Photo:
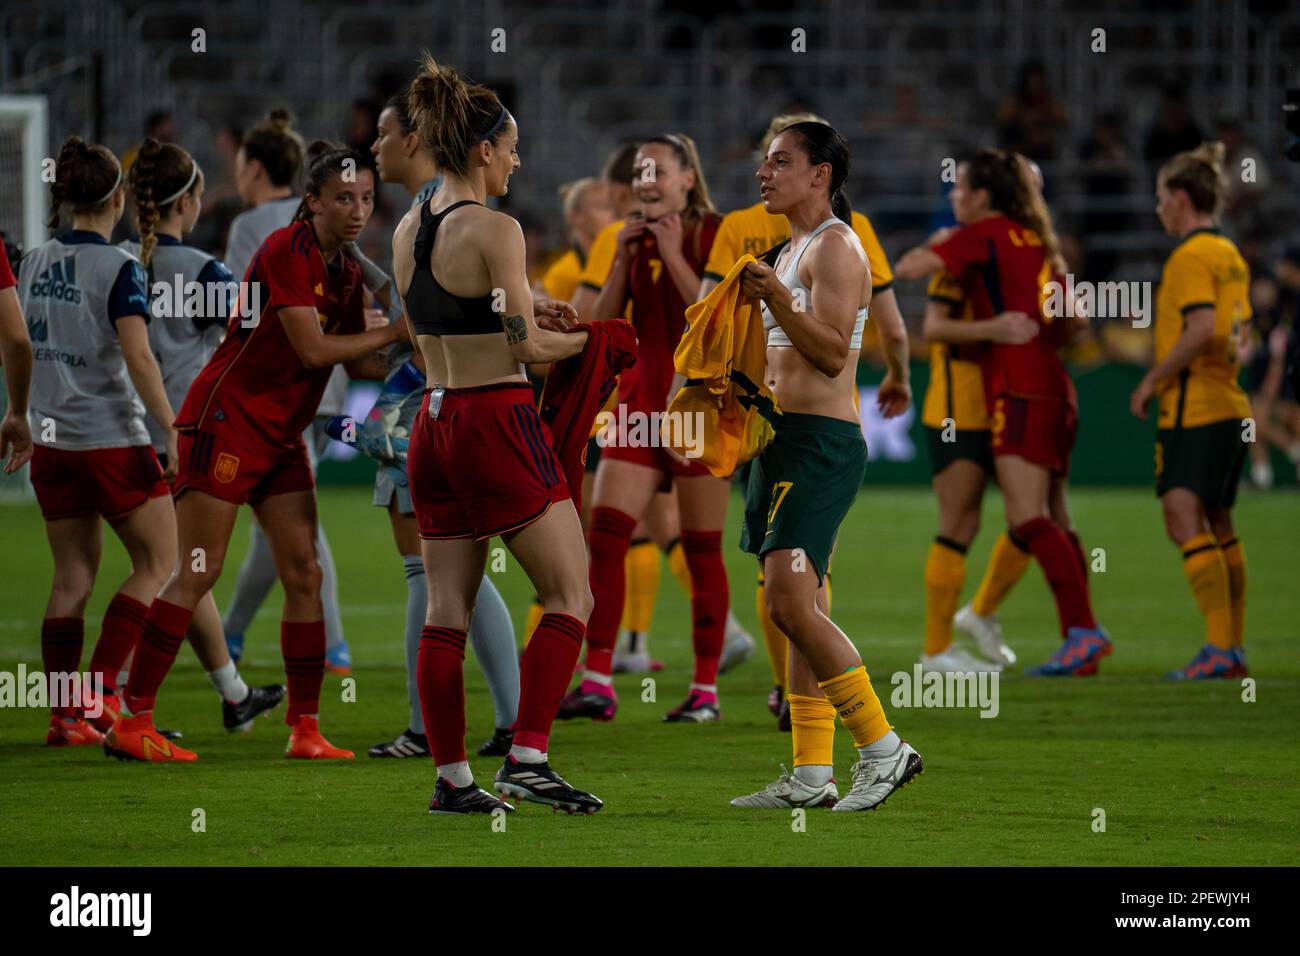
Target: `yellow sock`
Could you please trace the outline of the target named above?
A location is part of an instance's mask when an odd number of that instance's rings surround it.
[[[1182,549],[1185,573],[1196,601],[1206,621],[1206,638],[1208,643],[1222,650],[1229,650],[1233,645],[1233,624],[1228,569],[1223,555],[1213,535],[1207,532],[1196,536],[1185,543]]]
[[[819,684],[829,701],[836,710],[857,747],[864,747],[880,739],[892,729],[885,716],[883,708],[872,687],[869,676],[863,665],[858,666]]]
[[[1220,544],[1220,548],[1227,568],[1230,594],[1234,644],[1240,647],[1244,641],[1244,626],[1246,606],[1246,558],[1243,547],[1235,536]]]
[[[530,640],[544,613],[544,607],[535,595],[530,606],[527,620],[525,626],[523,645],[526,648]]]
[[[760,568],[756,589],[756,612],[763,634],[773,675],[774,685],[784,690],[787,682],[788,648],[788,638],[774,623],[769,615],[765,600],[763,572]]]
[[[665,554],[670,571],[688,598],[692,595],[692,587],[690,571],[686,560],[682,543],[680,538],[676,538],[670,544]]]
[[[972,611],[983,617],[992,616],[1008,593],[1022,577],[1032,560],[1032,553],[1015,542],[1005,530],[996,541],[983,578],[972,603]]]
[[[938,535],[930,547],[925,567],[924,578],[926,590],[926,616],[924,653],[929,656],[943,652],[952,642],[952,618],[957,609],[966,574],[966,548],[947,538]]]
[[[625,561],[626,586],[624,608],[621,627],[626,630],[643,634],[648,633],[651,627],[661,572],[661,567],[658,548],[648,539],[642,539],[631,543]]]
[[[806,765],[823,766],[832,766],[836,710],[826,698],[791,694],[788,698],[790,709],[795,768]]]

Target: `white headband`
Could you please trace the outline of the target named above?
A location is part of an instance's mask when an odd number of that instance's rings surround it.
[[[119,169],[116,180],[110,190],[100,199],[93,202],[92,205],[97,205],[106,201],[114,195],[122,181],[122,169],[119,163]]]
[[[196,162],[192,162],[192,171],[189,178],[183,187],[171,196],[157,202],[158,207],[165,206],[188,192],[196,180],[199,169]]]

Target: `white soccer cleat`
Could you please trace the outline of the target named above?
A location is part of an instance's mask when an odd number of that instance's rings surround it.
[[[730,801],[731,806],[742,808],[769,809],[824,808],[834,807],[838,799],[838,790],[833,780],[821,787],[809,786],[788,772],[783,763],[781,777],[763,790],[753,794],[736,798]]]
[[[982,672],[995,673],[1001,672],[1004,666],[1000,663],[987,661],[977,657],[959,646],[954,644],[937,654],[931,655],[923,654],[920,661],[923,672],[933,672],[966,674],[970,673],[977,674]]]
[[[916,776],[923,772],[921,756],[905,741],[901,741],[897,749],[887,757],[873,760],[862,760],[852,766],[853,783],[849,792],[834,805],[833,810],[839,812],[861,811],[878,809],[894,792],[905,786]]]
[[[755,640],[740,624],[729,609],[727,619],[724,646],[719,663],[719,673],[724,674],[747,661],[754,652],[756,647]]]
[[[1269,462],[1256,462],[1251,464],[1250,475],[1252,485],[1259,490],[1268,490],[1272,488],[1274,481],[1273,470]]]
[[[954,615],[953,623],[954,627],[972,639],[981,654],[988,660],[998,662],[1007,667],[1013,667],[1017,660],[1016,654],[1005,642],[997,615],[982,617],[974,612],[971,605],[967,604]]]

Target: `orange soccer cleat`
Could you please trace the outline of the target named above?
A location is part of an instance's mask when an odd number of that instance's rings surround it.
[[[88,721],[78,718],[64,718],[57,715],[51,715],[46,745],[52,747],[95,745],[102,743],[103,735]]]
[[[99,716],[93,718],[87,717],[86,720],[92,724],[102,734],[107,733],[114,725],[120,713],[120,697],[115,693],[105,692],[100,699],[102,703],[102,710]]]
[[[198,760],[197,754],[178,745],[162,736],[154,726],[151,712],[133,716],[120,715],[103,740],[105,753],[121,760],[132,760],[150,762],[193,762]]]
[[[323,737],[319,730],[318,718],[313,716],[301,716],[292,728],[290,739],[286,749],[286,757],[301,759],[351,759],[355,756],[352,751],[336,747]]]

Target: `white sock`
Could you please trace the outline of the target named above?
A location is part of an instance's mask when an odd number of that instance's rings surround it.
[[[717,695],[717,685],[707,685],[695,683],[691,683],[688,689],[688,692],[697,691],[708,694]]]
[[[455,787],[459,789],[473,785],[473,776],[467,761],[460,761],[455,763],[446,765],[438,765],[436,769],[439,777],[446,779]]]
[[[248,686],[239,674],[236,664],[232,661],[228,661],[225,665],[207,673],[208,678],[225,701],[232,703],[239,703],[245,700],[250,692]]]
[[[860,756],[864,759],[879,759],[887,757],[895,752],[901,744],[901,740],[894,731],[890,730],[880,739],[863,747],[857,748]]]
[[[514,758],[517,762],[533,764],[547,762],[548,754],[535,748],[512,745],[509,754],[510,757]]]
[[[795,768],[793,776],[802,783],[813,788],[821,788],[830,782],[833,776],[833,767],[829,765],[802,765]]]
[[[612,675],[608,675],[602,674],[588,670],[584,671],[583,680],[592,681],[612,689]]]

